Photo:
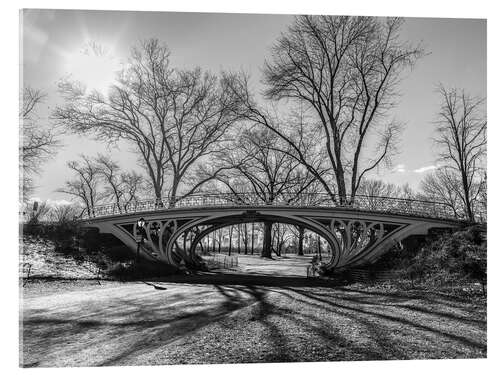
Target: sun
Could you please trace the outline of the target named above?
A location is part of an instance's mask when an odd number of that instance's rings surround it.
[[[121,65],[113,53],[112,49],[103,45],[93,42],[86,42],[83,46],[69,53],[65,54],[65,73],[71,76],[71,78],[83,83],[89,90],[96,90],[103,94],[107,94],[110,87],[116,80],[116,75],[121,69]]]

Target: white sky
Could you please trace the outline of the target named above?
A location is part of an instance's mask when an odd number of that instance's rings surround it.
[[[23,50],[22,63],[24,84],[47,91],[48,98],[40,114],[44,121],[52,108],[60,101],[56,89],[57,82],[61,77],[70,74],[92,86],[102,89],[113,79],[113,73],[127,57],[131,46],[141,39],[157,37],[168,44],[172,52],[173,66],[186,67],[200,66],[215,72],[225,69],[249,71],[257,85],[260,78],[260,69],[271,45],[293,18],[285,15],[253,15],[151,12],[72,11],[29,10],[23,13],[22,22]],[[439,105],[439,97],[435,90],[436,83],[465,89],[473,95],[486,96],[486,20],[407,18],[401,37],[415,43],[422,42],[428,53],[405,78],[400,85],[401,101],[393,116],[407,125],[402,137],[401,152],[395,161],[393,170],[381,170],[376,177],[400,184],[408,182],[416,188],[424,175],[434,168],[435,153],[430,140],[433,134],[433,121]],[[38,186],[35,195],[43,199],[69,199],[65,194],[54,192],[71,176],[65,162],[78,157],[79,153],[111,152],[125,169],[136,169],[136,158],[126,146],[120,150],[106,150],[105,145],[74,136],[64,136],[64,146],[53,160],[45,164],[41,175],[36,181]],[[99,59],[85,54],[85,44],[93,40],[107,50]]]

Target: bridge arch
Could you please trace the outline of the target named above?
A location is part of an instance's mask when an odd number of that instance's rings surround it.
[[[341,255],[341,248],[338,240],[328,228],[311,219],[292,215],[278,214],[261,214],[258,216],[249,216],[239,213],[237,214],[231,214],[210,216],[189,222],[179,227],[175,233],[170,237],[163,251],[169,261],[178,266],[179,265],[173,253],[175,244],[178,238],[184,233],[198,226],[208,225],[210,227],[195,236],[187,253],[183,254],[195,262],[195,249],[203,237],[217,229],[229,226],[235,223],[240,224],[255,222],[271,221],[274,223],[281,223],[302,226],[322,236],[328,243],[332,251],[332,256],[327,267],[337,263]]]

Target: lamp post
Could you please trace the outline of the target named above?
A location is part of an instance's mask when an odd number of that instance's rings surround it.
[[[146,222],[144,218],[140,218],[137,222],[136,227],[136,241],[137,245],[136,254],[136,266],[139,262],[140,248],[140,245],[144,243],[144,239],[146,235],[145,230],[145,226]]]

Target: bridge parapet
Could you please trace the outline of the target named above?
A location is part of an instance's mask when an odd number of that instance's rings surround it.
[[[284,195],[264,202],[259,195],[252,193],[243,193],[241,194],[198,194],[174,200],[162,199],[151,199],[139,201],[126,205],[108,204],[96,206],[91,210],[86,209],[82,212],[81,219],[90,219],[110,216],[179,208],[232,207],[242,207],[249,206],[256,207],[261,206],[265,207],[270,206],[333,208],[349,209],[355,211],[367,211],[410,216],[457,220],[466,220],[457,215],[449,205],[441,202],[378,196],[369,196],[359,195],[353,198],[335,196],[319,193],[308,193]]]

